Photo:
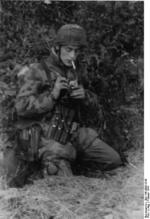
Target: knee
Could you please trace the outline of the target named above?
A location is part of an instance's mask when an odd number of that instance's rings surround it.
[[[118,152],[114,151],[113,152],[110,157],[109,164],[108,164],[106,169],[113,169],[120,166],[122,163],[120,155],[119,156]]]
[[[112,169],[117,167],[121,165],[122,163],[121,158],[118,152],[110,146],[101,140],[97,138],[93,144],[95,147],[95,149],[99,149],[99,155],[101,159],[101,160],[104,165],[106,169]]]

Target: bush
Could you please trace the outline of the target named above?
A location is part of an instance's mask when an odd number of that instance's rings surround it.
[[[1,0],[1,14],[0,39],[1,43],[0,62],[0,76],[3,82],[10,85],[12,78],[12,72],[16,72],[16,67],[19,64],[25,65],[38,60],[44,56],[48,56],[52,45],[56,30],[62,25],[66,23],[77,23],[83,26],[87,31],[89,47],[84,55],[85,59],[85,65],[91,86],[98,95],[100,105],[100,109],[98,113],[98,119],[93,120],[93,118],[87,121],[88,125],[94,125],[103,139],[114,146],[121,145],[125,148],[132,144],[132,136],[129,134],[135,123],[131,122],[132,118],[130,109],[134,107],[138,110],[138,115],[143,112],[143,21],[143,2],[130,1],[126,2],[111,1],[87,2],[83,1],[79,2],[52,1],[47,4],[41,1],[9,1]],[[10,110],[9,106],[5,112]]]

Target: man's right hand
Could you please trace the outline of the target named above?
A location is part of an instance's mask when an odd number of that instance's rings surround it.
[[[60,95],[61,91],[61,90],[65,89],[66,91],[68,88],[68,83],[66,78],[61,76],[59,76],[59,78],[58,76],[54,85],[53,91],[52,92],[55,99],[58,99]]]

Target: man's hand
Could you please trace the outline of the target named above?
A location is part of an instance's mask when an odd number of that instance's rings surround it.
[[[66,78],[61,76],[59,76],[56,81],[53,89],[52,93],[55,99],[58,99],[60,95],[61,90],[65,89],[66,91],[68,88],[68,83]]]
[[[71,94],[70,95],[71,98],[76,99],[84,99],[85,97],[85,91],[83,87],[81,86],[78,87],[72,90]]]

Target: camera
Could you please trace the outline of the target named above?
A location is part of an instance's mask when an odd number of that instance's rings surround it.
[[[68,88],[66,91],[65,89],[61,91],[61,98],[64,100],[68,100],[66,99],[70,98],[70,94],[71,94],[73,90],[78,88],[78,83],[77,79],[75,80],[68,80]]]
[[[71,91],[77,88],[78,86],[78,81],[76,80],[70,80],[68,83],[69,87],[68,91],[69,89],[69,93],[73,92]]]

